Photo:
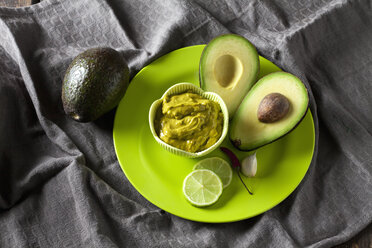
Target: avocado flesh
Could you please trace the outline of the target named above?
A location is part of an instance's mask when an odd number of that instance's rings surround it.
[[[234,34],[228,34],[226,35],[222,35],[212,40],[204,49],[201,58],[199,71],[200,81],[200,85],[203,90],[214,92],[221,96],[227,106],[230,119],[235,114],[236,110],[249,89],[250,89],[257,79],[259,71],[259,57],[255,47],[245,38]]]
[[[302,120],[306,113],[308,107],[309,99],[307,90],[301,80],[291,74],[284,72],[277,72],[268,75],[260,79],[252,88],[246,96],[237,111],[231,123],[229,137],[234,146],[241,150],[246,151],[252,150],[272,142],[283,136],[292,130]],[[290,103],[290,107],[288,113],[279,120],[271,123],[266,123],[258,121],[257,112],[260,103],[263,98],[272,93],[279,93],[286,97]]]
[[[124,95],[129,83],[129,70],[126,62],[116,50],[109,48],[92,48],[78,55],[71,63],[66,72],[62,86],[62,101],[65,113],[75,120],[81,122],[86,122],[93,121],[112,109],[116,106]]]

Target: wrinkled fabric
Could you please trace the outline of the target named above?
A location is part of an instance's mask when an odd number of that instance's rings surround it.
[[[371,1],[332,0],[298,1],[190,0],[166,1],[124,0],[47,0],[23,9],[0,7],[0,247],[329,247],[347,241],[372,221],[372,13]],[[207,43],[214,37],[224,33],[237,33],[247,38],[256,46],[259,53],[285,70],[301,78],[309,90],[310,104],[316,129],[316,144],[314,157],[306,176],[296,190],[278,206],[254,218],[232,223],[215,224],[199,223],[183,219],[168,213],[151,204],[136,191],[122,172],[115,154],[112,137],[114,110],[96,121],[84,124],[73,121],[64,114],[61,99],[61,83],[68,65],[77,54],[91,47],[108,46],[120,51],[129,63],[132,77],[144,66],[168,52],[186,46]]]

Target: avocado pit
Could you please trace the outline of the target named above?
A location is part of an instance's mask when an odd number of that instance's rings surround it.
[[[223,87],[224,88],[233,88],[241,78],[243,70],[243,67],[241,61],[236,57],[228,54],[224,54],[216,59],[214,66],[214,74],[215,78],[219,85]]]
[[[267,95],[261,100],[257,112],[257,116],[259,121],[265,123],[272,123],[277,121],[281,119],[289,112],[290,104],[289,100],[283,95],[279,93],[272,93]]]

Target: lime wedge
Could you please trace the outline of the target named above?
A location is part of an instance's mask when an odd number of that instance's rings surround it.
[[[223,185],[221,180],[215,173],[210,170],[201,169],[199,170],[195,170],[190,173],[184,180],[183,185],[183,192],[187,200],[193,205],[199,207],[203,207],[208,206],[214,204],[218,200],[222,193],[223,189]]]
[[[219,176],[223,184],[223,188],[225,188],[231,183],[232,177],[232,169],[229,163],[223,159],[218,157],[210,157],[212,158],[207,158],[200,161],[194,166],[194,170],[203,169],[207,169],[212,171]]]

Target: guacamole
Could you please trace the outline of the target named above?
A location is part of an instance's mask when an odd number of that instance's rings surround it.
[[[223,122],[223,116],[219,104],[211,100],[204,98],[196,93],[188,92],[184,92],[184,93],[168,96],[164,98],[162,105],[155,119],[155,126],[157,133],[161,140],[162,140],[170,145],[189,152],[199,152],[204,150],[216,143],[222,134]]]

